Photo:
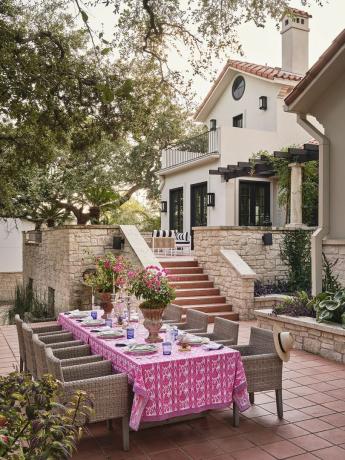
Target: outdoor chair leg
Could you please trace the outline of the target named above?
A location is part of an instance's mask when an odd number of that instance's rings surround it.
[[[239,427],[239,411],[238,407],[234,402],[233,405],[233,426],[235,427]]]
[[[107,428],[110,432],[112,429],[112,419],[110,419],[106,421],[107,427]]]
[[[255,399],[254,392],[250,392],[249,395],[249,399],[251,404],[253,405],[255,401]]]
[[[281,419],[283,418],[283,404],[282,393],[282,389],[277,389],[275,390],[276,394],[276,401],[278,418]]]
[[[128,416],[124,416],[123,418],[122,416],[122,430],[123,446],[123,450],[125,451],[129,451],[129,420]]]

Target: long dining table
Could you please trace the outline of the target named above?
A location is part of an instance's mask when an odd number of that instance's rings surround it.
[[[137,431],[142,423],[161,421],[190,414],[195,414],[210,410],[228,408],[234,401],[240,412],[245,411],[250,405],[247,389],[246,378],[240,354],[237,350],[226,347],[216,350],[207,350],[201,346],[193,346],[190,351],[180,351],[177,343],[173,343],[171,355],[163,355],[162,344],[157,343],[158,351],[152,355],[134,356],[126,353],[126,349],[115,345],[119,343],[132,343],[133,339],[127,341],[126,336],[116,339],[103,339],[97,336],[97,332],[92,332],[92,328],[83,326],[81,322],[61,312],[58,319],[63,328],[71,332],[75,339],[81,340],[90,345],[92,353],[101,355],[106,359],[111,361],[114,371],[127,374],[129,382],[132,386],[134,395],[130,418],[130,427]],[[132,323],[135,330],[134,342],[143,344],[148,333],[141,323]]]

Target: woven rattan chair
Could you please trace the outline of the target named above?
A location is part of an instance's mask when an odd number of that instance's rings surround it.
[[[172,325],[177,326],[179,330],[182,330],[189,333],[203,333],[207,331],[208,321],[208,316],[206,313],[191,309],[186,309],[186,322],[176,323],[172,323]]]
[[[212,333],[198,333],[194,334],[199,336],[208,337],[212,341],[228,346],[236,345],[238,341],[239,324],[233,321],[225,319],[220,317],[216,317],[214,323],[214,329]]]
[[[247,381],[247,386],[251,404],[254,404],[254,392],[275,390],[276,398],[277,413],[279,418],[283,419],[282,378],[282,371],[283,365],[282,361],[276,352],[274,342],[272,331],[252,327],[251,329],[249,345],[232,346],[232,348],[239,350],[241,354]],[[234,406],[234,424],[238,427],[239,419],[238,409]]]
[[[35,378],[37,378],[37,369],[34,350],[33,347],[33,331],[31,327],[27,324],[23,322],[22,327],[25,350],[25,355],[27,370]],[[67,347],[81,345],[84,343],[80,341],[73,340],[73,336],[71,332],[62,333],[50,335],[40,335],[39,337],[42,339],[51,338],[51,343],[61,343],[61,347]],[[59,345],[56,346],[59,347]]]
[[[15,321],[17,332],[19,346],[20,358],[20,371],[26,370],[26,365],[25,348],[24,339],[23,335],[22,328],[23,321],[18,314],[15,317]],[[62,327],[56,323],[51,325],[40,326],[32,325],[33,332],[38,334],[51,333],[58,333],[62,331]]]
[[[53,352],[56,357],[61,360],[61,365],[65,366],[83,364],[90,362],[102,361],[102,357],[99,355],[92,355],[88,345],[84,345],[78,343],[71,347],[65,348],[65,342],[56,342],[57,335],[40,337],[35,334],[32,337],[34,353],[35,357],[37,378],[41,378],[43,375],[48,373],[48,369],[45,348],[49,346],[53,349]]]
[[[62,382],[64,398],[68,399],[78,390],[83,390],[92,398],[94,406],[89,422],[97,422],[105,420],[109,421],[116,418],[122,418],[122,428],[123,448],[125,451],[129,450],[129,388],[127,374],[112,374],[112,365],[110,361],[103,361],[92,363],[66,367],[62,367],[60,360],[55,357],[51,348],[46,348],[46,353],[49,372],[56,378]]]
[[[171,304],[169,304],[166,308],[163,315],[163,323],[172,323],[181,322],[183,312],[183,308],[177,305]]]

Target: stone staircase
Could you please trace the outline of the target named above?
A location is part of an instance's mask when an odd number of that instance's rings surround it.
[[[213,323],[216,316],[236,321],[239,319],[238,314],[232,311],[232,306],[226,303],[226,298],[220,295],[219,289],[214,287],[213,282],[209,280],[208,275],[204,273],[202,268],[198,266],[198,262],[192,259],[186,260],[187,259],[178,260],[174,259],[160,261],[161,265],[168,270],[168,278],[172,287],[176,290],[177,295],[174,303],[181,306],[186,309],[191,308],[207,313],[209,317],[209,322]]]

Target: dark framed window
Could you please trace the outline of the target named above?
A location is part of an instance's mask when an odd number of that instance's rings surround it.
[[[203,226],[207,226],[207,182],[200,183],[191,185],[191,227]]]
[[[243,128],[243,114],[239,114],[241,115],[238,115],[234,117],[233,118],[233,127],[242,128]]]
[[[239,226],[261,226],[266,225],[271,221],[270,214],[270,182],[246,181],[240,181],[239,186]]]
[[[240,100],[242,97],[244,93],[245,89],[245,80],[243,76],[237,76],[234,81],[233,83],[232,90],[232,95],[235,100]]]
[[[183,232],[183,187],[170,190],[170,213],[169,217],[170,223],[170,230],[176,230],[179,232]]]

